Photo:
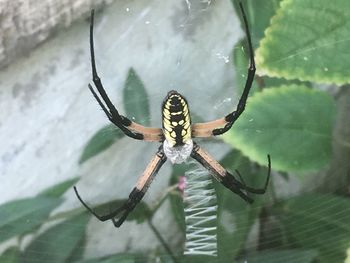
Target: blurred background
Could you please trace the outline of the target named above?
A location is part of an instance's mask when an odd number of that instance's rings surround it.
[[[187,253],[189,227],[196,222],[186,220],[184,211],[190,204],[184,200],[183,181],[186,171],[196,171],[193,163],[173,166],[168,162],[163,166],[142,202],[119,229],[109,221],[102,223],[88,213],[73,193],[73,185],[77,186],[83,199],[101,213],[107,213],[126,199],[160,144],[131,140],[110,124],[87,87],[91,80],[89,45],[90,10],[95,9],[94,37],[97,69],[107,92],[120,113],[144,125],[161,128],[161,104],[168,91],[177,90],[188,99],[193,122],[203,122],[221,118],[235,109],[246,80],[249,54],[242,16],[236,0],[118,1],[4,1],[0,2],[0,191],[0,262],[292,262],[350,262],[350,129],[349,50],[350,24],[346,18],[350,5],[346,0],[340,0],[330,3],[324,0],[294,0],[242,1],[246,11],[257,63],[257,73],[245,111],[230,132],[221,137],[196,140],[226,168],[233,173],[238,169],[247,185],[262,188],[267,174],[267,153],[272,157],[272,174],[266,195],[254,195],[254,205],[248,204],[216,182],[203,187],[214,189],[215,202],[207,205],[216,208],[216,217],[204,227],[215,227],[214,239],[208,242],[211,251]]]

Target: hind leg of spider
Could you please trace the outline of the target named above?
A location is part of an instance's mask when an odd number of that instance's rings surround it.
[[[84,206],[88,211],[101,221],[111,220],[116,227],[120,227],[125,220],[129,214],[136,206],[141,200],[147,191],[155,176],[161,167],[166,161],[166,157],[161,146],[156,154],[150,162],[147,167],[143,174],[139,179],[136,185],[130,194],[128,200],[120,207],[112,211],[108,214],[104,215],[99,215],[91,208],[85,203],[79,194],[76,187],[74,185],[74,190],[79,200]]]
[[[240,186],[240,188],[245,190],[248,192],[255,194],[263,194],[266,192],[270,177],[271,173],[271,159],[269,154],[267,155],[268,159],[268,174],[266,179],[265,184],[263,188],[256,188],[250,187],[245,184],[241,175],[238,170],[235,170],[235,171],[241,180],[242,182]],[[228,173],[232,177],[233,177],[232,175]]]
[[[264,188],[260,189],[250,187],[245,185],[245,183],[238,180],[224,168],[212,157],[204,150],[195,143],[191,156],[206,168],[210,171],[214,178],[222,184],[227,188],[233,192],[238,195],[248,203],[252,203],[254,200],[242,191],[245,191],[256,194],[261,194],[265,193],[269,181],[270,175],[271,164],[270,160],[270,156],[268,155],[269,164],[268,165],[268,176],[266,180]],[[241,177],[238,171],[236,171],[239,177]]]

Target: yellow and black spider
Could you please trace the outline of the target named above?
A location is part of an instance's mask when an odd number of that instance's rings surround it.
[[[246,186],[237,170],[236,171],[237,175],[242,179],[238,180],[224,168],[192,139],[198,137],[208,137],[220,135],[228,131],[239,117],[243,113],[247,99],[255,74],[255,66],[254,55],[246,15],[240,2],[240,8],[244,21],[246,36],[248,41],[250,56],[250,64],[248,70],[248,75],[243,93],[235,110],[223,118],[209,122],[192,124],[188,105],[186,100],[182,95],[175,91],[170,91],[167,95],[162,106],[162,120],[163,128],[157,128],[145,127],[132,121],[126,117],[119,114],[117,110],[110,100],[103,87],[96,70],[94,51],[93,33],[94,17],[94,11],[91,12],[90,35],[90,46],[92,70],[93,81],[97,89],[98,95],[89,83],[88,87],[110,121],[120,129],[128,136],[135,139],[149,141],[160,142],[161,144],[156,154],[150,162],[134,188],[130,194],[128,200],[120,207],[106,215],[99,215],[92,210],[81,198],[75,186],[74,187],[75,192],[79,200],[86,208],[90,212],[101,221],[105,221],[111,219],[116,227],[120,227],[129,214],[142,199],[160,168],[169,158],[172,163],[182,163],[190,156],[196,160],[210,171],[210,172],[217,181],[249,203],[254,202],[246,193],[264,194],[268,184],[270,176],[271,164],[270,157],[268,154],[268,174],[264,188],[259,189]]]

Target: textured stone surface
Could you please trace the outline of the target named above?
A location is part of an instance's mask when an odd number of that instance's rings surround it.
[[[95,1],[89,0],[76,0],[72,1],[66,0],[49,0],[45,1],[27,0],[0,0],[0,69],[7,65],[16,58],[25,54],[54,34],[59,28],[67,28],[75,21],[88,14],[91,9],[112,2],[112,0],[99,0]]]

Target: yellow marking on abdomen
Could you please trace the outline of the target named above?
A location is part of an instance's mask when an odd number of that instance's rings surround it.
[[[174,115],[179,115],[183,113],[183,111],[179,111],[177,112],[172,112],[169,114]]]
[[[170,120],[170,111],[166,109],[164,109],[163,112],[165,118],[169,120]]]
[[[163,129],[165,138],[171,146],[181,145],[185,143],[191,139],[191,123],[189,111],[188,106],[185,99],[179,94],[175,93],[176,94],[170,94],[163,104]]]

